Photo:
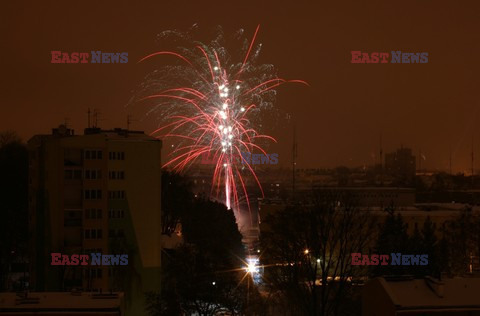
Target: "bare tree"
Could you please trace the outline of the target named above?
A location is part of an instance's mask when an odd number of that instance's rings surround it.
[[[1,131],[0,134],[0,148],[4,147],[6,145],[13,143],[21,143],[21,139],[20,138],[16,132],[11,130],[7,130],[5,131]]]
[[[280,291],[289,302],[291,307],[290,314],[319,315],[338,315],[343,302],[348,292],[352,290],[351,280],[360,272],[358,266],[351,266],[351,254],[364,251],[370,243],[375,223],[373,218],[368,211],[358,209],[354,200],[343,194],[329,193],[315,196],[312,202],[308,205],[300,205],[292,206],[266,219],[268,227],[266,232],[262,232],[262,241],[264,252],[261,260],[265,265],[265,276],[273,291]]]

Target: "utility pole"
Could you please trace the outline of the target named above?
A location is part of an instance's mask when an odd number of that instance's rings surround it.
[[[449,149],[449,167],[450,175],[454,174],[452,172],[452,157],[451,146]]]
[[[296,139],[296,126],[294,125],[293,133],[293,137],[292,156],[292,196],[294,201],[295,199],[295,185],[296,167],[296,160],[298,153],[298,149]]]
[[[418,168],[420,174],[421,171],[421,162],[422,158],[421,149],[419,149],[418,160],[419,166]]]
[[[472,134],[471,152],[471,170],[472,182],[473,184],[474,168],[474,138]]]
[[[383,158],[383,150],[382,137],[382,133],[380,133],[379,143],[380,157],[380,178],[381,186],[383,186],[384,173]]]

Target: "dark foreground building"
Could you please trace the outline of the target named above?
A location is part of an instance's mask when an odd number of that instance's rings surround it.
[[[140,132],[120,129],[104,130],[97,128],[86,128],[84,135],[75,136],[73,130],[62,126],[52,130],[52,135],[37,135],[28,140],[29,156],[29,213],[31,240],[30,247],[31,268],[30,273],[30,289],[36,291],[67,291],[78,289],[89,292],[103,292],[118,291],[126,293],[126,301],[130,302],[129,310],[143,311],[143,292],[160,289],[161,237],[161,141]],[[109,255],[128,255],[127,265],[114,264],[88,265],[52,265],[52,253],[87,255],[94,253]]]

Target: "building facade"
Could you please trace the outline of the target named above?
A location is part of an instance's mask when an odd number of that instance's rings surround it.
[[[63,291],[75,288],[87,291],[123,291],[127,293],[135,288],[142,292],[160,289],[161,240],[161,141],[137,131],[130,131],[122,129],[104,130],[97,128],[86,128],[84,135],[75,136],[73,130],[61,126],[48,135],[36,135],[29,140],[29,202],[31,270],[30,288],[39,291]],[[128,255],[128,265],[52,265],[51,253],[90,255],[94,253]]]

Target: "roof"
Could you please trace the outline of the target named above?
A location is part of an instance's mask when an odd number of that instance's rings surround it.
[[[0,313],[8,311],[12,312],[17,311],[68,311],[116,311],[121,309],[123,298],[123,293],[102,294],[90,293],[50,292],[35,292],[29,293],[26,299],[22,298],[15,293],[0,293]]]
[[[397,280],[390,280],[382,278],[377,278],[371,281],[376,282],[382,287],[398,310],[429,309],[446,309],[444,308],[458,309],[469,308],[480,309],[480,277],[472,278],[450,278],[439,281],[431,278],[419,279]]]

